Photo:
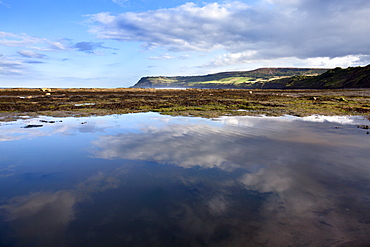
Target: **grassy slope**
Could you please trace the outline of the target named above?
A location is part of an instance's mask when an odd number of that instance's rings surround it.
[[[143,77],[134,87],[138,88],[165,87],[186,87],[209,88],[262,88],[272,86],[271,82],[278,79],[300,75],[316,75],[324,73],[327,69],[292,68],[291,68],[263,68],[258,70],[235,72],[226,72],[201,76],[170,77]],[[283,86],[279,84],[274,86],[274,88],[280,88]]]
[[[140,88],[163,87],[184,87],[207,88],[234,88],[255,89],[259,88],[268,89],[316,89],[349,88],[370,88],[370,65],[363,67],[350,67],[346,69],[337,68],[329,70],[319,69],[276,68],[271,68],[259,69],[251,71],[237,72],[229,72],[200,76],[178,77],[143,77],[134,87]]]
[[[364,67],[350,67],[346,69],[337,68],[329,70],[321,75],[313,77],[297,76],[285,79],[279,80],[278,82],[286,85],[286,88],[329,88],[370,88],[370,65]]]

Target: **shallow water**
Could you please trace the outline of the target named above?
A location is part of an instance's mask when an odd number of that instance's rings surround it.
[[[196,118],[162,116],[153,113],[81,118],[57,118],[43,117],[0,123],[0,246],[290,246],[364,246],[370,242],[370,161],[370,136],[365,129],[357,128],[361,124],[369,125],[369,121],[358,117],[326,117],[318,116],[299,118],[290,116],[278,117],[225,117],[212,120]]]

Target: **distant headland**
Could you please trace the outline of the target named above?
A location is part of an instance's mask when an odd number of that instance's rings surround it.
[[[212,89],[216,88],[221,89],[317,89],[362,88],[370,88],[370,65],[363,67],[351,67],[344,69],[338,67],[333,69],[307,68],[264,68],[248,71],[225,72],[198,76],[174,76],[172,77],[160,76],[142,77],[132,88],[207,88]]]

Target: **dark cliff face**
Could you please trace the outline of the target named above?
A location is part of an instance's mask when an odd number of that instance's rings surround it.
[[[150,80],[149,81],[149,77],[143,77],[132,87],[135,88],[152,88],[152,84]]]
[[[284,82],[286,84],[286,88],[313,88],[322,89],[329,88],[370,88],[370,65],[368,65],[364,67],[350,67],[345,69],[339,68],[332,69],[322,74],[312,78],[308,77],[299,77],[299,76],[286,79]]]
[[[198,76],[156,77],[142,77],[132,88],[225,88],[255,89],[257,88],[272,89],[295,88],[349,88],[370,88],[370,65],[363,67],[355,67],[344,69],[339,68],[331,69],[297,68],[262,68],[250,71],[227,72]]]

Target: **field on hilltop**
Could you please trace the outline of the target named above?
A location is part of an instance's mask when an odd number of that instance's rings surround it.
[[[340,68],[330,69],[300,68],[263,68],[250,71],[227,72],[198,76],[181,76],[167,77],[163,76],[143,77],[132,88],[212,88],[235,89],[320,89],[343,88],[370,88],[370,65],[363,67],[351,67],[344,69]]]
[[[312,76],[321,74],[327,71],[327,69],[297,68],[263,68],[250,71],[226,72],[197,76],[181,76],[167,77],[163,76],[153,77],[142,77],[139,82],[132,87],[137,88],[166,88],[170,87],[175,88],[228,88],[239,89],[243,88],[247,89],[260,88],[282,88],[281,85],[274,84],[274,80],[286,78],[299,75]]]

